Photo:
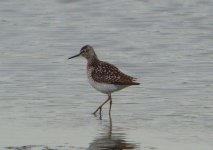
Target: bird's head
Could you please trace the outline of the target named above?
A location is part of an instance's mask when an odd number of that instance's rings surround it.
[[[88,45],[86,45],[82,47],[79,54],[73,56],[67,59],[71,59],[79,56],[82,56],[88,60],[94,57],[96,57],[96,55],[92,46]]]

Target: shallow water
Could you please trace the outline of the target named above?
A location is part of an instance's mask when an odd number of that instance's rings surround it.
[[[136,0],[110,1],[90,0],[86,1],[78,0],[36,0],[0,0],[0,35],[1,39],[0,52],[0,148],[18,150],[46,150],[50,149],[65,150],[76,150],[111,149],[115,148],[119,149],[168,150],[213,150],[213,104],[212,100],[213,94],[213,13],[212,8],[213,4],[212,0],[191,0],[187,1],[179,0],[161,0],[157,2],[153,0]],[[92,89],[86,79],[86,62],[82,57],[67,61],[67,58],[78,53],[81,47],[86,44],[93,45],[99,58],[114,64],[124,72],[138,78],[141,86],[133,86],[113,94],[113,103],[111,119],[108,115],[108,105],[104,106],[102,120],[90,114],[108,97]]]

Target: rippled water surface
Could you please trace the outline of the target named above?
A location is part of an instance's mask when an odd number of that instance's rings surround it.
[[[111,1],[91,0],[0,0],[0,7],[0,128],[0,149],[5,150],[101,150],[122,150],[126,149],[145,150],[213,150],[213,145],[213,38],[213,21],[212,0],[158,0],[115,0]],[[82,57],[67,61],[67,58],[78,53],[81,47],[87,43],[94,47],[99,58],[114,64],[124,72],[137,78],[142,85],[129,87],[119,92],[113,94],[112,116],[108,116],[108,104],[103,108],[102,120],[90,114],[108,97],[92,89],[86,79],[86,62]]]

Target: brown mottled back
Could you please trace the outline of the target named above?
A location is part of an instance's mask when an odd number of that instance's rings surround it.
[[[116,67],[113,65],[106,62],[101,61],[99,60],[95,60],[97,61],[93,61],[93,63],[87,65],[94,68],[93,69],[92,74],[91,74],[94,81],[101,83],[115,84],[118,85],[139,85],[139,83],[135,82],[136,78],[134,78],[123,73]]]

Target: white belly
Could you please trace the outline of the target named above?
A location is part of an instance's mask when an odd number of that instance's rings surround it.
[[[104,83],[100,83],[93,80],[91,74],[91,70],[87,72],[87,75],[90,85],[97,90],[103,93],[108,94],[112,93],[113,92],[118,91],[128,86],[126,85],[117,85]]]

